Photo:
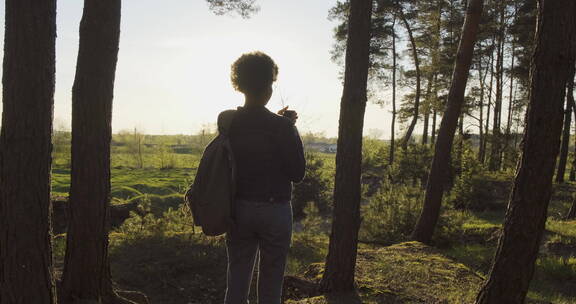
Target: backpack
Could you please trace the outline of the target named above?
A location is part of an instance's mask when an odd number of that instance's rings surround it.
[[[233,204],[235,196],[236,184],[235,175],[236,169],[230,142],[229,137],[230,126],[237,110],[229,110],[221,113],[218,118],[218,127],[219,133],[217,137],[208,144],[203,153],[197,171],[195,179],[185,195],[185,200],[188,204],[192,213],[194,224],[202,227],[203,233],[209,236],[217,236],[226,233],[230,228],[233,223]]]

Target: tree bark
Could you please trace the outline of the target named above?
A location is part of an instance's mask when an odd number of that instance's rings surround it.
[[[576,49],[576,3],[572,0],[539,0],[539,7],[536,40],[536,47],[531,66],[530,102],[526,117],[526,125],[523,140],[522,155],[520,159],[503,229],[503,233],[500,238],[495,258],[488,278],[477,297],[476,304],[501,303],[524,303],[527,291],[534,272],[534,268],[547,217],[547,209],[551,196],[553,175],[559,148],[562,125],[563,105],[570,68],[574,65],[574,60]]]
[[[99,303],[132,303],[117,296],[112,288],[108,252],[108,229],[110,194],[110,151],[112,108],[115,74],[119,44],[121,8],[121,0],[85,0],[82,20],[80,26],[80,42],[75,79],[72,92],[72,158],[70,200],[70,218],[67,236],[67,244],[62,284],[61,303],[78,303],[82,301],[95,301]]]
[[[470,69],[474,47],[477,35],[483,7],[483,0],[469,0],[468,5],[461,37],[452,78],[452,82],[449,93],[445,112],[442,119],[435,148],[434,156],[426,188],[426,192],[423,209],[421,213],[415,228],[412,234],[412,239],[426,243],[430,243],[439,215],[444,188],[448,175],[450,163],[450,157],[454,136],[464,100],[464,96]]]
[[[421,76],[420,65],[417,47],[413,34],[412,29],[407,19],[403,13],[401,8],[398,8],[398,13],[406,28],[411,44],[412,55],[414,62],[416,73],[416,88],[414,104],[413,115],[411,122],[405,134],[402,139],[401,144],[402,149],[406,150],[411,137],[418,120],[420,103],[421,89]]]
[[[354,289],[354,276],[356,259],[358,231],[360,226],[361,174],[361,163],[362,135],[365,109],[367,98],[367,84],[369,61],[369,49],[372,5],[372,0],[351,0],[345,68],[345,76],[339,124],[338,148],[336,158],[336,175],[335,180],[333,220],[328,253],[323,277],[320,284],[323,292],[330,292],[349,291]]]
[[[2,124],[0,136],[0,303],[13,304],[33,304],[56,303],[56,294],[52,271],[50,180],[52,146],[51,141],[54,98],[55,74],[56,1],[9,0],[5,1],[5,31],[3,71],[3,101]]]

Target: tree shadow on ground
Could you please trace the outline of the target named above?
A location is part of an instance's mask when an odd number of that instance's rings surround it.
[[[323,295],[327,304],[361,304],[363,303],[359,295],[356,291],[352,291],[354,292],[344,293],[339,293]]]
[[[114,236],[111,241],[115,244],[111,247],[111,265],[113,277],[121,289],[137,290],[142,292],[148,296],[151,303],[175,304],[188,303],[222,303],[224,294],[226,271],[226,253],[222,238],[207,238],[200,235],[183,234],[170,236],[145,236],[136,238],[126,239]]]

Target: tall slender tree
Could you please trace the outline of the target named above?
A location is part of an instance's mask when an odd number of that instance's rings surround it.
[[[396,87],[397,83],[396,79],[397,65],[396,40],[396,33],[395,29],[396,21],[397,17],[394,17],[392,24],[392,59],[393,57],[392,64],[392,110],[391,131],[389,157],[389,163],[391,166],[394,162],[395,150],[395,131],[397,110],[396,103]]]
[[[120,296],[113,290],[108,255],[108,212],[110,200],[110,150],[112,107],[115,75],[119,44],[121,12],[121,0],[85,0],[83,15],[80,27],[80,42],[76,72],[72,95],[72,163],[70,197],[70,214],[64,270],[62,281],[61,303],[73,303],[77,301],[98,301],[98,303],[133,303]],[[215,14],[223,14],[234,11],[247,18],[258,10],[254,0],[234,0],[218,1],[206,0]]]
[[[404,136],[401,141],[401,145],[402,149],[406,150],[417,122],[419,115],[420,104],[421,90],[421,76],[420,61],[417,47],[412,28],[401,6],[397,6],[396,9],[398,15],[400,19],[403,23],[407,31],[410,42],[412,57],[414,62],[416,79],[416,85],[413,108],[412,111],[412,118]]]
[[[576,69],[575,67],[572,67],[570,73],[567,84],[566,89],[566,102],[564,118],[562,141],[556,176],[556,182],[563,183],[567,164],[569,146],[571,126],[572,111],[574,102],[574,80]]]
[[[360,224],[360,210],[361,188],[360,180],[361,170],[362,134],[367,96],[367,84],[369,64],[369,51],[371,26],[372,0],[351,0],[348,20],[348,33],[345,64],[344,86],[341,105],[339,125],[338,148],[336,158],[336,175],[335,180],[333,220],[325,271],[320,285],[322,290],[326,292],[347,291],[354,289],[354,276],[356,260],[358,232]]]
[[[572,112],[574,115],[574,120],[576,123],[576,102],[574,96],[574,82],[575,80],[573,76],[569,81],[567,92],[567,99],[569,103],[572,108]],[[572,181],[576,181],[576,141],[574,144],[574,157],[573,157],[570,171],[569,176],[569,180]],[[574,70],[571,72],[574,73]],[[576,140],[576,135],[575,138]]]
[[[56,303],[55,287],[52,272],[50,180],[51,162],[51,143],[55,78],[56,1],[9,0],[5,1],[5,30],[3,71],[2,124],[0,134],[0,303],[13,304],[51,304]]]
[[[497,303],[523,304],[534,272],[534,264],[536,260],[545,225],[552,188],[552,181],[556,159],[558,154],[562,127],[563,105],[570,70],[574,63],[576,52],[576,3],[572,0],[539,0],[536,39],[537,43],[532,62],[530,98],[523,141],[522,153],[506,215],[503,232],[500,238],[495,258],[488,278],[478,295],[476,303],[480,304]]]
[[[555,179],[557,183],[563,183],[565,175],[567,163],[569,146],[570,138],[571,125],[572,107],[568,98],[566,98],[564,114],[562,138],[561,143],[560,152],[557,169],[556,177]],[[569,84],[566,89],[569,90]]]
[[[493,122],[493,127],[490,158],[489,161],[489,169],[493,171],[500,170],[501,166],[502,151],[503,143],[501,126],[501,122],[503,98],[503,74],[505,37],[505,28],[506,24],[505,19],[506,3],[503,1],[497,1],[497,7],[499,22],[496,38],[497,43],[496,48],[496,69],[495,73],[496,79],[496,93],[494,101]]]
[[[94,301],[100,303],[131,303],[117,296],[112,287],[108,251],[108,212],[110,200],[110,152],[112,108],[115,74],[119,45],[121,10],[121,0],[85,0],[83,15],[80,26],[80,40],[75,79],[72,92],[72,157],[70,199],[70,217],[67,236],[67,243],[60,301],[65,304],[80,301]]]
[[[448,177],[450,157],[454,136],[464,101],[464,95],[471,65],[473,52],[483,8],[483,0],[469,0],[461,37],[452,78],[452,84],[448,95],[448,99],[445,112],[441,122],[440,128],[435,146],[435,151],[431,169],[428,179],[423,209],[412,235],[413,239],[426,243],[430,242],[439,216],[440,208],[445,184]]]

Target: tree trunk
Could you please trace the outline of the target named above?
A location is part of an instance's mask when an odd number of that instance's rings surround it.
[[[490,66],[490,81],[488,89],[488,96],[487,111],[485,125],[485,129],[484,133],[485,139],[483,143],[483,147],[482,148],[484,153],[483,154],[482,163],[486,163],[486,157],[487,147],[489,136],[488,137],[489,131],[490,119],[491,115],[492,97],[493,88],[494,68],[493,70],[494,61],[493,54],[491,54],[490,63],[489,68]]]
[[[464,95],[469,73],[475,43],[483,8],[483,0],[469,0],[465,19],[457,55],[445,112],[442,119],[437,141],[435,147],[435,151],[431,169],[428,179],[423,209],[421,213],[415,228],[412,234],[412,239],[426,243],[430,243],[439,215],[442,198],[445,184],[448,177],[450,157],[454,136],[464,100]]]
[[[539,6],[535,53],[532,60],[530,98],[523,141],[522,156],[519,163],[502,233],[500,238],[495,258],[488,278],[477,297],[476,304],[501,303],[520,304],[524,302],[534,270],[534,264],[536,260],[547,217],[547,211],[552,189],[552,181],[556,158],[558,154],[562,127],[563,103],[570,69],[574,64],[574,58],[576,50],[576,3],[572,0],[539,0]]]
[[[574,65],[571,69],[570,74],[566,88],[566,112],[564,118],[563,134],[562,139],[562,143],[556,181],[560,183],[564,182],[564,178],[567,162],[570,137],[571,125],[572,112],[576,106],[573,93],[574,89],[574,78],[576,74],[576,68]],[[576,153],[575,153],[571,171],[570,172],[570,180],[573,181],[575,177],[574,166],[576,163]]]
[[[478,160],[483,163],[484,159],[485,152],[484,147],[484,141],[486,140],[484,132],[484,114],[483,107],[484,109],[485,87],[485,83],[486,73],[483,74],[482,65],[482,60],[480,57],[478,68],[480,87],[479,115],[479,143]]]
[[[407,19],[404,15],[401,8],[398,8],[399,14],[406,28],[411,44],[412,56],[414,61],[416,73],[416,88],[414,104],[413,116],[410,124],[402,140],[401,145],[403,150],[406,150],[417,122],[419,114],[420,99],[421,91],[421,75],[419,59],[417,47],[413,33],[410,25]]]
[[[72,158],[70,200],[70,218],[67,236],[67,243],[60,301],[65,304],[83,301],[94,301],[100,303],[131,303],[118,297],[112,289],[108,251],[109,208],[110,196],[110,151],[112,106],[115,74],[119,44],[121,5],[121,0],[100,1],[96,0],[85,0],[82,20],[80,26],[80,41],[76,73],[72,94]]]
[[[504,150],[505,156],[508,160],[513,160],[515,152],[514,149],[510,149],[510,145],[512,137],[511,131],[512,123],[512,119],[514,111],[514,77],[513,70],[515,66],[515,51],[516,47],[514,39],[512,40],[511,58],[510,73],[509,99],[508,107],[505,142],[505,146]],[[515,6],[514,21],[517,13],[517,8]]]
[[[392,30],[392,51],[393,55],[392,78],[392,110],[391,133],[390,146],[389,159],[389,163],[391,166],[394,162],[395,150],[395,136],[396,110],[396,80],[397,62],[395,29],[396,19],[395,15],[393,19]]]
[[[436,105],[433,109],[432,114],[432,121],[431,140],[431,144],[434,145],[436,141],[436,134],[437,116],[437,110]]]
[[[493,128],[492,143],[489,164],[489,169],[492,171],[497,171],[501,169],[502,138],[501,125],[503,86],[503,67],[505,36],[504,32],[505,30],[505,4],[501,1],[499,5],[500,15],[500,22],[498,35],[497,48],[496,71],[496,96],[494,104],[493,121]]]
[[[7,0],[5,4],[5,31],[3,71],[3,106],[0,138],[0,302],[8,304],[33,304],[56,303],[56,294],[52,271],[50,179],[52,146],[51,142],[55,77],[56,1]]]
[[[576,122],[576,103],[574,97],[574,77],[573,77],[567,81],[569,81],[568,87],[573,89],[568,89],[567,92],[567,99],[571,107],[574,114],[574,119]],[[576,141],[574,145],[575,148],[574,155],[569,176],[569,180],[572,181],[576,181]],[[574,70],[571,72],[574,73]],[[576,140],[576,135],[575,138]]]
[[[572,108],[569,102],[568,98],[566,98],[566,102],[563,127],[563,131],[557,170],[556,177],[556,183],[563,183],[565,174],[568,156],[569,143],[570,139]],[[570,90],[569,83],[568,81],[567,90]]]
[[[424,118],[423,132],[422,139],[422,144],[427,146],[428,140],[429,129],[428,131],[429,124],[430,110],[432,102],[432,93],[433,75],[431,71],[428,77],[427,89],[426,94],[426,103],[424,107],[423,106]]]
[[[372,4],[372,0],[351,0],[346,57],[344,86],[341,107],[339,125],[338,148],[336,158],[336,175],[335,180],[333,220],[328,253],[323,277],[320,284],[323,291],[328,292],[348,291],[354,289],[354,276],[356,259],[358,231],[360,226],[361,174],[361,163],[362,135],[365,109],[367,97],[367,82],[369,62],[369,48]]]
[[[433,99],[434,97],[434,102],[432,110],[432,120],[431,133],[431,137],[430,139],[431,145],[434,145],[436,140],[437,126],[437,114],[439,105],[438,104],[438,76],[437,73],[434,77],[434,89],[433,87],[434,94]]]
[[[571,220],[576,219],[576,200],[573,200],[573,203],[565,219],[567,220]]]

